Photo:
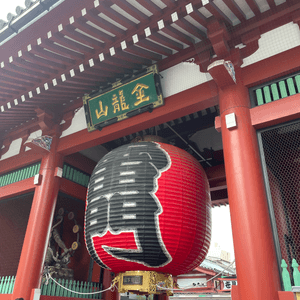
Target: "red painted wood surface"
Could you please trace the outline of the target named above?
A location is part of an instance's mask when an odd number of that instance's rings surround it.
[[[285,291],[280,291],[278,292],[279,298],[279,300],[296,300],[296,297],[294,293],[293,292]]]
[[[62,178],[61,181],[60,187],[60,191],[75,198],[85,201],[86,197],[86,187],[83,186],[64,178]]]
[[[252,124],[256,129],[260,129],[275,125],[300,118],[300,94],[295,94],[297,95],[290,96],[280,100],[271,102],[267,104],[256,107],[251,110],[251,120]]]
[[[111,285],[112,280],[114,277],[112,272],[111,274],[111,271],[106,269],[105,271],[104,269],[103,282],[103,290],[108,289]],[[115,287],[113,291],[111,290],[105,291],[102,295],[102,299],[107,300],[115,300],[119,299],[119,294],[117,289]]]
[[[64,158],[64,162],[69,164],[74,167],[79,169],[86,173],[91,174],[96,164],[96,162],[83,155],[80,153],[74,153],[74,154],[67,156]]]
[[[232,228],[235,252],[239,294],[241,300],[274,300],[278,299],[278,290],[280,290],[279,270],[278,270],[265,190],[257,141],[256,132],[251,123],[250,112],[250,102],[247,88],[241,82],[240,70],[236,68],[237,81],[236,85],[229,86],[220,91],[219,95],[223,145],[228,192],[231,215]],[[235,113],[237,122],[237,128],[226,129],[225,116],[230,113]],[[249,286],[249,277],[253,282]]]
[[[30,150],[26,152],[25,151],[26,155],[23,153],[14,156],[0,161],[0,170],[1,174],[3,174],[12,170],[21,168],[27,165],[32,164],[36,162],[41,161],[42,157],[42,155],[31,150]]]
[[[40,174],[43,175],[43,180],[41,185],[36,188],[31,209],[19,264],[12,299],[20,298],[24,298],[24,300],[29,300],[33,288],[38,288],[41,277],[40,276],[43,267],[44,255],[46,249],[53,217],[53,213],[55,208],[57,196],[59,188],[59,178],[54,176],[55,168],[58,166],[62,167],[62,157],[56,154],[57,139],[55,137],[52,142],[52,146],[51,151],[42,161],[40,169]]]
[[[272,126],[286,122],[298,119],[300,116],[300,108],[299,104],[300,98],[300,94],[296,94],[279,100],[280,101],[275,101],[259,106],[255,107],[250,110],[251,120],[252,125],[256,129],[260,129]],[[217,131],[221,132],[221,118],[216,116],[215,123],[215,127]]]
[[[6,198],[8,198],[20,195],[26,193],[34,191],[36,187],[36,185],[34,185],[34,177],[30,177],[32,178],[23,179],[25,180],[20,181],[7,185],[0,188],[0,201]]]
[[[11,300],[12,295],[10,294],[0,294],[0,300]]]
[[[240,300],[239,294],[238,287],[237,285],[233,286],[232,287],[231,292],[231,296],[232,300]]]

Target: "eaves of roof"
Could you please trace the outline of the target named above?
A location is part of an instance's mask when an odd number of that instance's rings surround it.
[[[33,23],[39,19],[65,0],[38,0],[34,1],[25,1],[25,10],[18,6],[16,9],[16,14],[9,13],[11,20],[0,20],[0,46],[12,38],[17,34],[22,31]]]
[[[223,267],[216,263],[205,259],[200,265],[200,267],[210,270],[212,270],[216,272],[222,272],[226,266]],[[228,274],[235,275],[235,272],[233,270],[229,269],[224,272],[224,273]]]

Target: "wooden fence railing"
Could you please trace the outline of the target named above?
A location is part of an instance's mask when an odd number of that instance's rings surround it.
[[[0,187],[1,187],[20,181],[34,176],[39,173],[40,165],[41,163],[39,162],[32,165],[26,166],[17,170],[12,171],[8,173],[2,174],[0,177]]]
[[[50,279],[47,284],[43,283],[41,287],[41,295],[52,296],[72,297],[76,298],[95,299],[102,299],[101,293],[95,294],[88,294],[90,295],[82,294],[77,294],[73,292],[67,290],[57,285],[54,281]],[[91,293],[100,291],[101,287],[99,283],[91,282],[87,282],[71,280],[62,280],[58,279],[57,282],[68,289],[76,292],[85,293]],[[12,294],[13,292],[15,280],[15,276],[4,276],[0,278],[0,294]]]
[[[67,290],[58,285],[52,280],[50,279],[47,284],[43,283],[41,287],[41,295],[54,296],[71,297],[82,298],[97,299],[101,299],[101,293],[95,294],[86,295],[82,294],[77,294]],[[90,293],[97,292],[101,290],[100,285],[99,283],[91,282],[82,282],[82,281],[58,279],[57,282],[59,283],[63,286],[70,290],[82,293]]]
[[[282,278],[285,292],[286,291],[292,291],[292,287],[290,274],[288,270],[287,269],[287,264],[283,258],[282,261],[281,265],[282,269]],[[300,273],[298,269],[299,266],[296,260],[294,258],[292,261],[292,267],[293,271],[292,275],[293,275],[294,286],[300,286]]]
[[[0,278],[0,294],[12,294],[14,286],[15,280],[15,276],[5,276]]]
[[[90,176],[90,175],[68,164],[64,163],[63,170],[63,177],[69,180],[81,185],[85,187],[87,187],[89,182]]]
[[[253,87],[249,89],[251,101],[253,106],[258,106],[272,102],[280,99],[300,93],[300,77],[299,72],[296,74],[292,74],[282,78],[263,84],[259,86]]]

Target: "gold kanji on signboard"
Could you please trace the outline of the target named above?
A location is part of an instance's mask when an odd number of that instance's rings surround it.
[[[125,98],[123,94],[123,90],[120,90],[119,93],[119,98],[118,100],[117,94],[113,94],[112,100],[112,104],[114,108],[113,113],[119,112],[121,110],[123,111],[129,109],[129,105],[126,105],[125,100]],[[120,105],[121,103],[121,107],[120,109]],[[119,102],[120,99],[120,104]]]
[[[144,84],[138,83],[132,91],[131,94],[134,95],[132,94],[136,93],[136,97],[138,101],[137,100],[134,104],[134,106],[137,106],[143,102],[148,101],[149,101],[150,97],[148,95],[146,98],[145,94],[144,89],[148,89],[150,87]]]
[[[95,110],[96,116],[98,120],[101,116],[107,116],[108,112],[108,105],[107,107],[106,105],[104,110],[103,107],[102,101],[99,101],[99,103],[100,111],[98,111],[98,109]]]

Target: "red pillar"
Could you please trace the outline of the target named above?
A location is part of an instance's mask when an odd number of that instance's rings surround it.
[[[278,290],[280,290],[280,282],[272,233],[263,178],[257,139],[256,132],[251,124],[250,111],[250,103],[248,89],[242,84],[240,73],[240,69],[236,69],[237,85],[233,81],[229,84],[223,85],[219,85],[219,100],[224,157],[232,226],[239,294],[239,300],[278,300]],[[231,113],[235,114],[237,127],[227,129],[224,116]],[[217,77],[223,72],[217,71],[218,66],[214,71],[210,71],[216,82],[222,82],[222,78]]]
[[[25,300],[30,300],[31,290],[39,287],[45,254],[49,237],[57,197],[59,189],[59,178],[55,176],[55,169],[57,166],[62,167],[62,156],[56,153],[58,138],[54,136],[52,143],[50,152],[42,158],[42,160],[39,174],[42,175],[42,179],[41,184],[36,187],[33,200],[21,254],[18,268],[16,278],[12,299],[21,298]]]
[[[103,293],[102,299],[107,300],[116,300],[120,299],[120,296],[118,292],[117,287],[114,287],[113,290],[109,290]],[[113,279],[111,271],[107,269],[104,270],[103,279],[103,290],[104,290],[110,287],[112,283],[112,279]]]

